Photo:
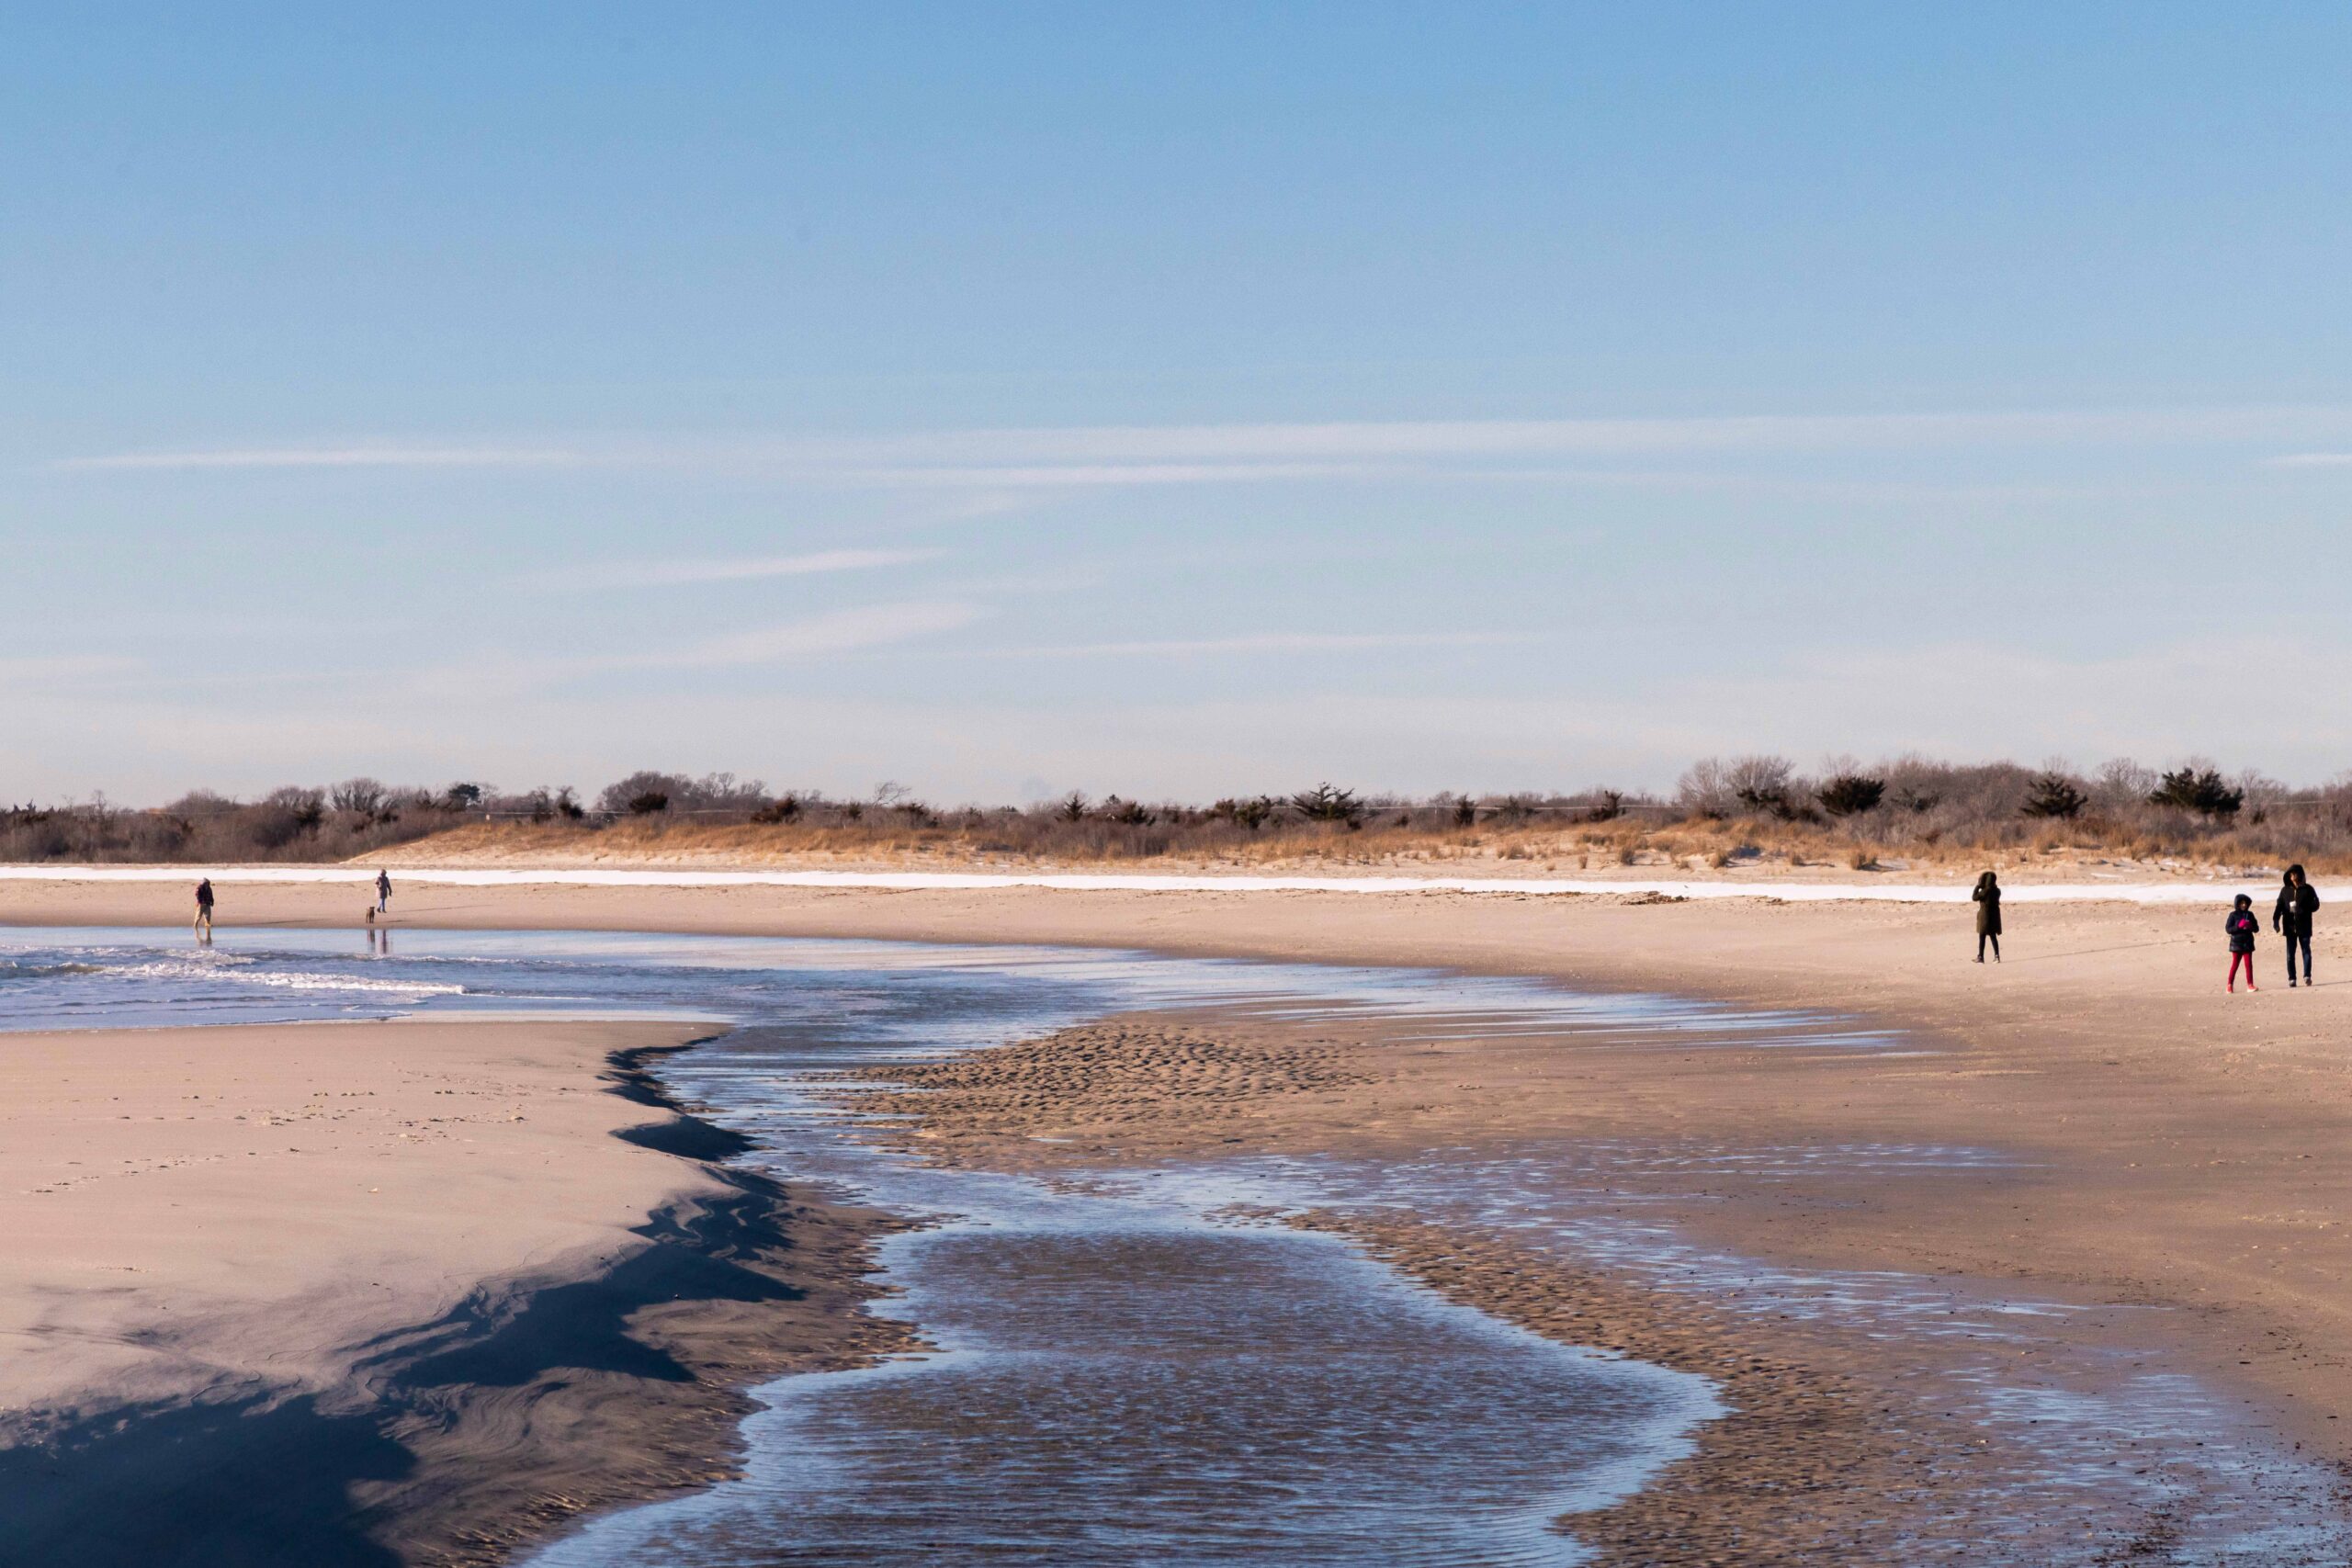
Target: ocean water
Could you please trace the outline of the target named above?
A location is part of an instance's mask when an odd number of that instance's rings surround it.
[[[804,1564],[1574,1564],[1574,1515],[1638,1487],[1721,1408],[1704,1380],[1547,1341],[1441,1299],[1330,1237],[1234,1215],[1238,1207],[1395,1209],[1516,1233],[1528,1247],[1784,1321],[1937,1347],[1934,1398],[1977,1424],[2007,1461],[1950,1500],[1976,1563],[2097,1564],[2158,1516],[2166,1532],[2134,1562],[2344,1561],[2327,1477],[2278,1451],[2193,1382],[2084,1356],[2061,1303],[1986,1297],[1911,1276],[1781,1271],[1694,1247],[1641,1204],[1725,1181],[1792,1182],[1828,1171],[1998,1166],[2000,1151],[1931,1145],[1746,1145],[1539,1139],[1521,1148],[1435,1149],[1403,1162],[1230,1159],[1056,1181],[943,1169],[876,1145],[837,1099],[863,1066],[1004,1043],[1120,1010],[1184,1005],[1331,1021],[1372,1014],[1409,1038],[1548,1037],[1577,1052],[1657,1043],[1905,1053],[1905,1041],[1824,1014],[1745,1011],[1673,998],[1582,994],[1536,983],[1420,971],[1166,959],[1133,953],[607,933],[225,931],[207,949],[177,931],[0,930],[0,1030],[422,1015],[660,1015],[710,1019],[713,1037],[661,1068],[675,1091],[755,1143],[745,1162],[933,1222],[883,1244],[887,1310],[915,1324],[930,1349],[867,1371],[785,1378],[760,1390],[744,1476],[698,1495],[600,1517],[529,1559],[535,1568]]]

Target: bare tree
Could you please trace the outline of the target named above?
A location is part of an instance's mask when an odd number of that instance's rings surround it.
[[[329,795],[330,804],[337,810],[372,818],[385,805],[387,787],[374,778],[356,777],[333,786]]]

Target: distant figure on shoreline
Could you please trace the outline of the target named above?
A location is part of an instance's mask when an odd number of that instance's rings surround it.
[[[2228,933],[2231,959],[2227,988],[2233,993],[2239,967],[2243,964],[2250,992],[2257,990],[2254,971],[2254,952],[2260,921],[2252,913],[2251,896],[2241,894],[2235,897],[2232,911],[2225,920],[2225,930]]]
[[[1995,873],[1988,870],[1981,874],[1972,893],[1972,899],[1977,906],[1975,922],[1978,943],[1975,963],[1984,964],[1986,945],[1989,941],[1995,963],[2000,962],[1999,938],[2003,929],[2000,907],[2001,891]]]
[[[377,896],[376,913],[388,913],[390,897],[391,894],[391,884],[387,871],[380,869],[375,884]]]
[[[208,876],[199,880],[195,890],[196,909],[194,922],[194,931],[200,940],[210,941],[215,898],[213,887]]]
[[[2312,973],[2312,942],[2313,917],[2321,903],[2315,890],[2311,886],[2300,863],[2286,869],[2280,893],[2274,907],[2273,929],[2284,936],[2290,988],[2297,986],[2297,956],[2300,944],[2302,980],[2306,986],[2315,984]]]

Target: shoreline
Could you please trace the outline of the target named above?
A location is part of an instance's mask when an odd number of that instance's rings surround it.
[[[401,884],[437,888],[769,889],[823,891],[955,892],[1031,889],[1082,893],[1442,895],[1478,897],[1606,897],[1969,905],[1973,879],[1954,874],[1942,881],[1749,878],[1730,874],[1558,876],[1535,874],[1474,876],[1366,873],[1336,875],[1042,871],[761,870],[635,865],[628,867],[516,867],[401,866]],[[0,864],[0,885],[192,885],[192,878],[208,876],[221,887],[370,886],[377,867],[253,865],[214,867],[193,863],[166,866]],[[2270,875],[2227,877],[2210,872],[2158,882],[2127,880],[2041,881],[2010,869],[2004,886],[2005,902],[2178,905],[2276,890]],[[2328,902],[2352,898],[2352,885],[2313,883]]]
[[[1918,1411],[1895,1428],[1883,1393],[1724,1321],[1698,1301],[1672,1298],[1594,1270],[1550,1267],[1503,1239],[1411,1219],[1314,1211],[1287,1219],[1296,1228],[1342,1235],[1366,1254],[1448,1299],[1561,1344],[1706,1377],[1724,1409],[1686,1434],[1689,1450],[1638,1489],[1601,1508],[1563,1516],[1555,1525],[1592,1551],[1602,1568],[1884,1562],[1888,1520],[1905,1520],[1920,1507],[1921,1449],[1958,1457],[1967,1443],[1953,1424],[1921,1421]]]
[[[1544,1201],[1523,1168],[1562,1157],[1577,1141],[1542,1131],[1555,1107],[1535,1084],[1520,1086],[1537,1112],[1504,1126],[1451,1123],[1440,1138],[1386,1136],[1387,1119],[1454,1074],[1504,1072],[1516,1047],[1477,1043],[1417,1054],[1442,1058],[1424,1071],[1396,1066],[1417,1023],[1294,1022],[1216,1005],[1112,1015],[1030,1040],[848,1074],[833,1099],[889,1148],[951,1166],[1069,1180],[1274,1156],[1279,1167],[1403,1155],[1409,1165],[1514,1166],[1506,1192],[1374,1185],[1347,1199],[1314,1191],[1232,1213],[1337,1236],[1447,1299],[1587,1354],[1624,1357],[1710,1380],[1724,1411],[1687,1434],[1688,1451],[1623,1499],[1555,1521],[1611,1568],[1775,1568],[1788,1562],[1901,1563],[1962,1560],[1990,1531],[2020,1562],[2098,1541],[2100,1563],[2172,1561],[2166,1551],[2207,1529],[2243,1533],[2272,1517],[2338,1518],[2351,1493],[2342,1463],[2307,1463],[2213,1388],[2196,1394],[2168,1382],[2169,1422],[2091,1426],[2054,1438],[1975,1400],[1988,1373],[2002,1387],[2129,1406],[2142,1359],[2177,1366],[2184,1324],[2153,1325],[2137,1305],[2040,1290],[2020,1302],[2014,1281],[1922,1277],[1882,1308],[1815,1314],[1810,1302],[1885,1280],[1781,1278],[1738,1250],[1758,1206],[1797,1202],[1772,1175],[1744,1184],[1730,1164],[1693,1181],[1679,1134],[1619,1130],[1613,1174],[1571,1177],[1572,1213],[1640,1238],[1634,1257],[1480,1212],[1498,1200],[1523,1215]],[[2097,1493],[2076,1493],[2084,1465],[2126,1466]],[[2263,1560],[2304,1568],[2341,1560],[2298,1547]],[[2116,1490],[2113,1478],[2153,1473],[2163,1484]],[[2037,1325],[2029,1335],[2000,1326],[2014,1309]],[[1607,1069],[1572,1074],[1581,1097]],[[1611,1055],[1644,1050],[1619,1040],[1594,1047]],[[2207,1469],[2206,1444],[2229,1456]],[[1718,1267],[1692,1265],[1713,1246]],[[2243,1464],[2258,1482],[2226,1480]]]
[[[1589,1265],[1563,1265],[1487,1231],[1380,1206],[1238,1211],[1346,1242],[1361,1253],[1450,1301],[1581,1352],[1704,1377],[1723,1408],[1681,1436],[1688,1450],[1623,1497],[1552,1521],[1610,1568],[1883,1562],[1884,1521],[1918,1506],[1918,1450],[1928,1441],[1948,1461],[1965,1453],[1973,1435],[1913,1410],[1898,1429],[1885,1393],[1692,1298]],[[832,1099],[888,1148],[950,1167],[1085,1180],[1104,1172],[1218,1159],[1238,1141],[1295,1155],[1307,1152],[1287,1126],[1261,1139],[1232,1134],[1251,1121],[1283,1117],[1288,1102],[1360,1090],[1379,1081],[1373,1051],[1291,1029],[1230,1025],[1225,1009],[1109,1015],[1051,1034],[937,1058],[854,1069]]]
[[[1554,1059],[1536,1042],[1429,1055],[1366,1100],[1341,1099],[1293,1126],[1242,1121],[1217,1129],[1241,1151],[1335,1145],[1384,1158],[1532,1124],[1557,1137],[1719,1138],[1751,1146],[1973,1145],[2012,1150],[2013,1167],[1872,1175],[1802,1172],[1770,1191],[1726,1192],[1686,1215],[1695,1235],[1789,1269],[1889,1269],[2162,1321],[2165,1357],[2246,1405],[2246,1416],[2332,1464],[2352,1464],[2352,950],[2323,913],[2316,989],[2224,997],[2217,911],[2112,905],[2037,907],[2012,916],[2007,965],[1973,966],[1964,910],[1893,904],[1365,896],[546,887],[421,891],[392,928],[544,929],[1126,949],[1212,957],[1417,967],[1534,977],[1603,991],[1652,991],[1851,1017],[1906,1035],[1920,1054],[1842,1052],[1614,1053],[1581,1064]],[[180,888],[0,886],[0,923],[31,917],[55,924],[164,923]],[[356,928],[334,890],[290,886],[240,892],[232,922]],[[1108,1142],[1148,1151],[1129,1122]],[[2278,951],[2267,939],[2259,956],[2267,982]]]
[[[301,1562],[324,1568],[490,1568],[595,1511],[697,1489],[732,1472],[752,1386],[782,1373],[863,1365],[900,1343],[901,1329],[862,1312],[872,1243],[900,1224],[889,1216],[800,1194],[761,1174],[716,1165],[749,1145],[672,1100],[650,1066],[694,1043],[676,1038],[622,1045],[599,1055],[594,1091],[658,1113],[609,1130],[619,1144],[678,1165],[657,1181],[668,1190],[602,1255],[481,1275],[437,1314],[381,1325],[293,1377],[273,1373],[265,1343],[251,1368],[146,1375],[136,1398],[64,1389],[46,1406],[11,1402],[0,1461],[0,1503],[13,1539],[54,1568],[117,1568],[125,1563]],[[195,1026],[150,1036],[273,1029],[401,1029],[393,1025]],[[257,1303],[299,1322],[300,1300]]]
[[[761,1407],[750,1391],[779,1376],[865,1367],[911,1343],[908,1326],[865,1314],[874,1244],[909,1223],[882,1212],[801,1193],[771,1177],[718,1163],[755,1147],[751,1139],[713,1123],[674,1100],[650,1066],[700,1041],[618,1050],[608,1056],[607,1092],[664,1114],[613,1134],[629,1145],[691,1164],[721,1192],[667,1203],[633,1232],[645,1245],[609,1269],[420,1327],[386,1348],[383,1400],[424,1443],[421,1458],[439,1471],[370,1506],[406,1563],[494,1568],[596,1515],[693,1492],[740,1475],[743,1418]],[[537,1464],[514,1456],[505,1473],[480,1473],[524,1406],[528,1427],[561,1433]],[[477,1414],[465,1404],[494,1389]]]

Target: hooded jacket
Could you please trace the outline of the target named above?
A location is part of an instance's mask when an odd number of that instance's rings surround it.
[[[2307,938],[2312,934],[2314,914],[2321,905],[2318,894],[2301,875],[2302,867],[2298,865],[2290,867],[2274,907],[2273,930],[2292,937]]]
[[[2229,936],[2229,951],[2233,953],[2251,953],[2255,951],[2256,938],[2260,924],[2250,909],[2233,909],[2225,920],[2225,930]]]
[[[2001,890],[1990,873],[1981,876],[1971,896],[1977,906],[1975,921],[1977,934],[1995,936],[2001,934],[2003,930],[2000,904]]]

